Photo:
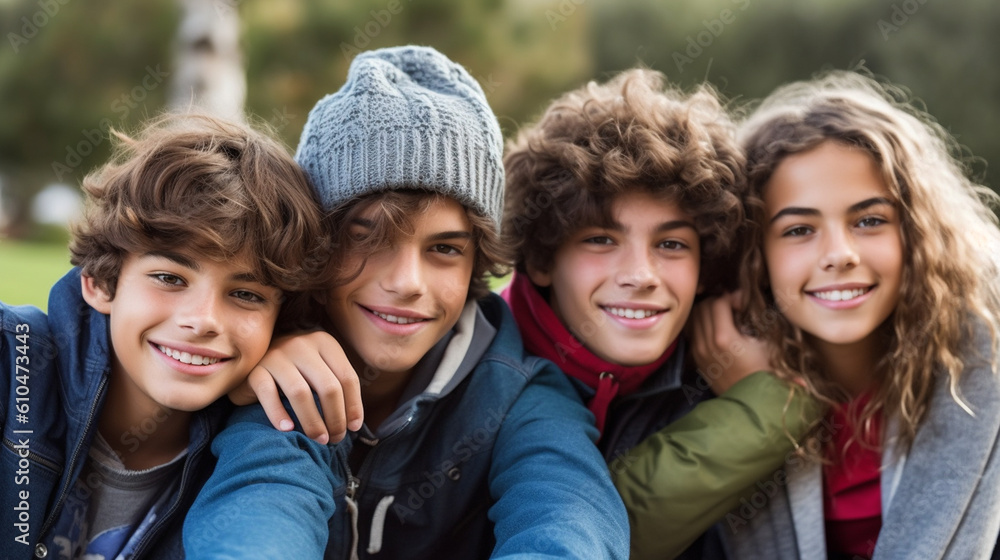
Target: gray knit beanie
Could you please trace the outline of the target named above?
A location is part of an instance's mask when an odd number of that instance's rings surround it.
[[[318,193],[325,209],[330,210],[359,196],[371,193],[402,188],[416,188],[448,195],[492,220],[498,231],[501,223],[504,174],[502,159],[503,142],[499,126],[478,83],[462,68],[431,47],[406,46],[369,51],[358,55],[351,64],[346,82],[340,90],[321,99],[311,111],[302,133],[295,159],[305,169]]]

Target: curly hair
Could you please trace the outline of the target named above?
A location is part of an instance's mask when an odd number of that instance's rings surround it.
[[[326,263],[328,247],[322,230],[320,205],[305,175],[282,144],[248,126],[205,115],[171,113],[151,120],[135,138],[112,130],[113,155],[107,163],[84,178],[82,186],[87,201],[84,218],[72,228],[71,261],[113,299],[123,261],[130,255],[174,249],[187,250],[217,261],[247,257],[256,280],[283,290],[285,297],[278,328],[295,321],[307,299],[301,295],[312,287]]]
[[[338,207],[323,220],[332,241],[332,250],[334,255],[324,276],[330,281],[323,289],[328,289],[330,284],[339,285],[350,282],[360,274],[366,264],[364,260],[356,270],[344,270],[341,265],[347,253],[371,255],[392,245],[399,235],[412,235],[414,231],[412,217],[422,215],[434,201],[447,195],[414,187],[378,192],[358,197]],[[469,300],[479,299],[489,294],[488,275],[499,277],[506,274],[510,267],[509,251],[502,245],[493,220],[463,205],[472,228],[472,241],[475,252],[472,274],[468,296]],[[371,232],[362,239],[358,239],[351,235],[351,226],[362,214],[371,224]],[[377,205],[379,211],[366,215],[371,208]]]
[[[959,378],[973,351],[968,344],[977,325],[986,327],[994,344],[997,336],[1000,289],[996,281],[1000,251],[1000,231],[990,205],[997,205],[998,195],[969,179],[960,156],[960,148],[951,136],[927,114],[914,107],[905,90],[856,73],[835,71],[809,81],[788,84],[774,91],[740,127],[740,140],[746,151],[749,194],[745,202],[752,227],[741,271],[741,284],[749,298],[745,320],[777,349],[773,359],[779,375],[788,379],[801,373],[811,393],[829,405],[846,400],[846,393],[823,376],[817,353],[805,342],[801,331],[781,315],[781,304],[768,287],[768,276],[763,251],[764,204],[763,194],[774,171],[787,156],[807,151],[832,140],[870,154],[899,209],[903,248],[903,266],[898,304],[884,326],[888,345],[877,369],[885,375],[869,402],[857,413],[858,421],[854,440],[865,442],[864,431],[877,412],[899,419],[901,445],[910,446],[929,405],[936,374],[949,375],[952,398],[968,410],[957,389]]]
[[[614,197],[637,189],[671,201],[692,217],[701,240],[701,284],[709,294],[735,285],[730,259],[740,252],[738,232],[745,222],[740,201],[745,190],[744,159],[735,139],[735,127],[711,86],[703,85],[689,95],[666,85],[664,75],[644,68],[625,71],[603,85],[592,82],[553,101],[536,124],[523,128],[509,147],[504,159],[507,185],[502,236],[514,252],[517,270],[525,271],[527,266],[547,271],[560,244],[581,228],[612,223],[611,209]]]

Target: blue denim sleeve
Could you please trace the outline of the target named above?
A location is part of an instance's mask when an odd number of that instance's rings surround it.
[[[259,404],[236,410],[228,425],[214,440],[211,451],[218,457],[217,466],[195,501],[185,520],[183,534],[186,559],[222,559],[323,558],[329,534],[328,521],[334,515],[334,491],[344,484],[331,465],[337,458],[333,446],[323,446],[311,440],[299,431],[282,432],[272,428]]]
[[[540,371],[531,381],[511,408],[498,433],[490,475],[490,491],[495,502],[488,515],[494,523],[497,543],[493,558],[554,558],[627,559],[629,551],[629,533],[627,515],[623,503],[611,481],[608,469],[595,444],[598,434],[591,416],[562,372],[549,362],[539,360]]]

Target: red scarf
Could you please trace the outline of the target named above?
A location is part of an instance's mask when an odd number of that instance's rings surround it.
[[[514,274],[511,284],[500,293],[510,306],[522,336],[526,350],[531,354],[545,358],[555,363],[566,374],[579,380],[597,391],[587,405],[595,417],[595,422],[599,431],[603,431],[608,409],[612,400],[619,394],[627,395],[637,390],[648,377],[663,366],[672,354],[677,344],[676,339],[655,362],[641,366],[629,367],[605,361],[592,353],[569,332],[527,276],[523,274]]]

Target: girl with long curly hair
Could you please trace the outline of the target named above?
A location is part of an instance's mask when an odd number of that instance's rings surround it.
[[[737,298],[719,298],[696,311],[696,330],[710,334],[695,352],[700,364],[710,361],[711,347],[754,334],[771,348],[762,350],[778,377],[796,379],[829,408],[825,420],[813,433],[812,444],[785,462],[780,482],[744,510],[731,514],[724,536],[731,558],[990,558],[1000,530],[1000,458],[996,447],[1000,422],[1000,380],[995,372],[1000,288],[998,269],[1000,230],[992,210],[998,196],[969,178],[958,145],[942,126],[914,107],[903,90],[855,73],[837,72],[779,88],[742,124],[740,137],[747,154],[749,194],[744,206],[755,228],[742,267],[742,330],[718,319]]]

